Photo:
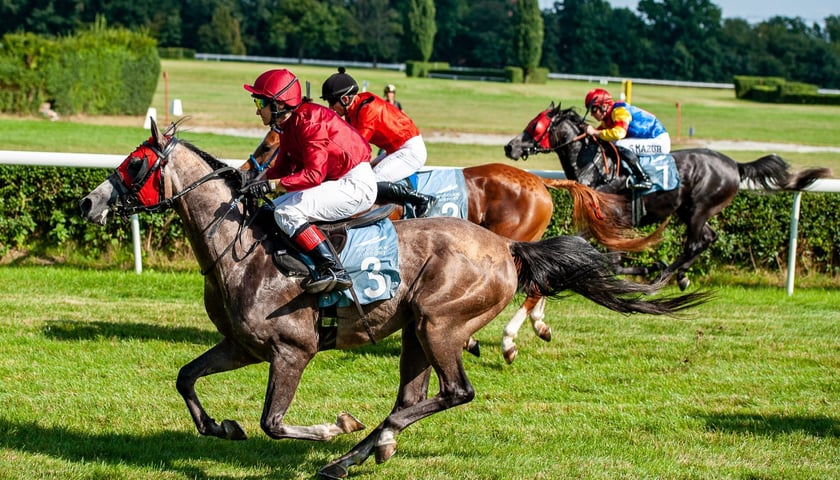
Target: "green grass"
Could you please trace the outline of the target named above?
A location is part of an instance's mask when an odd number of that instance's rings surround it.
[[[472,403],[422,420],[398,436],[398,454],[380,466],[371,460],[351,472],[351,478],[496,479],[524,478],[813,479],[840,478],[840,383],[836,382],[840,359],[840,289],[801,286],[792,298],[776,287],[753,286],[726,278],[724,287],[713,277],[703,281],[718,289],[716,299],[681,318],[617,315],[577,297],[549,301],[546,318],[554,330],[554,341],[545,344],[524,327],[517,341],[521,352],[514,365],[506,366],[498,350],[499,334],[513,307],[477,335],[483,346],[482,358],[465,356],[465,366],[478,395]],[[320,443],[270,439],[258,428],[268,368],[263,364],[200,380],[197,391],[212,416],[239,420],[251,438],[241,443],[198,436],[174,384],[178,369],[220,339],[202,310],[202,277],[194,271],[184,273],[99,271],[60,267],[0,267],[0,379],[0,470],[2,478],[115,478],[144,479],[265,478],[308,479],[323,465],[363,438],[362,432]],[[330,422],[340,410],[352,412],[371,428],[391,410],[397,383],[398,337],[351,352],[324,352],[308,368],[285,422],[295,425]]]
[[[675,148],[683,148],[710,140],[740,140],[836,147],[840,142],[840,133],[831,128],[840,114],[840,106],[772,105],[736,100],[732,90],[667,87],[635,84],[632,91],[632,102],[657,114],[672,134]],[[595,83],[579,81],[550,81],[543,85],[533,85],[409,78],[400,72],[372,69],[353,69],[349,72],[361,83],[367,81],[370,89],[378,94],[386,83],[396,84],[399,98],[422,132],[472,132],[514,136],[519,133],[534,116],[552,101],[581,109],[584,95]],[[325,67],[228,62],[164,60],[161,64],[169,79],[166,85],[161,77],[152,105],[157,109],[159,122],[166,123],[166,104],[179,97],[189,120],[184,127],[263,129],[243,84],[250,83],[265,69],[288,67],[310,85],[312,97],[319,101],[321,83],[336,69]],[[5,116],[0,119],[4,134],[0,141],[0,150],[56,151],[126,154],[144,139],[143,116],[105,117],[74,116],[58,123]],[[466,166],[498,161],[506,163],[501,145],[485,146],[429,143],[429,165]],[[256,146],[258,139],[184,132],[184,137],[221,158],[244,159]],[[840,171],[840,153],[782,153],[795,167],[824,166]],[[533,169],[559,169],[559,163],[553,155],[538,155],[517,166]],[[750,161],[772,151],[748,152],[723,150],[738,161]],[[617,95],[622,87],[618,83],[606,86]],[[677,132],[677,101],[681,104],[680,128]],[[694,137],[688,138],[689,126],[694,130]]]

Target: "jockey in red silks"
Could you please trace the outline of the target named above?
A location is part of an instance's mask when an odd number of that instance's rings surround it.
[[[359,87],[355,80],[341,67],[336,74],[331,75],[322,86],[322,97],[334,111],[345,118],[349,124],[356,128],[366,140],[385,151],[372,161],[378,189],[377,202],[408,203],[413,206],[415,217],[426,217],[436,200],[435,197],[417,192],[401,181],[413,174],[426,164],[427,154],[425,144],[414,122],[403,112],[392,104],[370,92],[359,92]]]
[[[376,198],[376,180],[370,164],[371,150],[368,142],[330,109],[302,98],[300,84],[296,76],[286,69],[268,70],[257,78],[253,85],[243,85],[250,92],[263,123],[279,134],[278,157],[265,172],[265,179],[251,184],[247,189],[256,198],[277,190],[284,193],[273,200],[275,220],[281,230],[312,259],[316,270],[302,285],[310,294],[350,288],[352,283],[329,242],[318,228],[309,222],[340,220],[365,211],[372,207]]]

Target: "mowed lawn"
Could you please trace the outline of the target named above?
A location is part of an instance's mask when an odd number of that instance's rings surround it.
[[[641,479],[830,479],[840,477],[840,290],[800,286],[791,298],[779,287],[752,286],[727,277],[725,286],[713,278],[695,281],[716,290],[715,299],[681,317],[621,316],[577,296],[548,301],[547,317],[555,336],[549,344],[537,339],[526,325],[517,340],[521,352],[512,366],[504,363],[499,350],[500,333],[515,304],[477,335],[482,344],[482,357],[464,356],[465,367],[477,392],[474,402],[420,421],[399,436],[397,454],[381,466],[371,460],[351,471],[351,478],[452,479]],[[202,276],[196,272],[89,270],[52,266],[4,266],[0,273],[0,478],[255,479],[311,479],[320,467],[350,449],[392,408],[397,385],[398,336],[351,352],[320,353],[306,372],[285,422],[300,425],[330,422],[343,410],[356,415],[369,429],[324,443],[269,439],[258,427],[268,370],[265,364],[208,377],[197,384],[199,396],[213,418],[239,420],[251,437],[244,443],[199,436],[174,385],[178,369],[221,339],[202,311]]]

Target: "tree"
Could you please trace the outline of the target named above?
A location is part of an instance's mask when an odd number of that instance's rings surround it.
[[[398,12],[389,6],[388,0],[357,0],[356,5],[356,17],[359,21],[359,34],[362,45],[367,54],[366,58],[370,59],[376,67],[377,62],[383,59],[394,60],[399,46],[399,39],[403,32]]]
[[[213,13],[210,23],[199,28],[198,33],[200,49],[207,52],[243,55],[246,53],[244,45],[241,38],[239,26],[239,21],[234,18],[228,5],[219,5]]]
[[[685,80],[708,81],[714,80],[719,75],[718,39],[720,35],[721,9],[707,0],[640,0],[637,8],[649,25],[647,35],[656,45],[662,64],[662,78]]]
[[[281,2],[275,13],[270,37],[273,44],[288,51],[301,61],[310,49],[320,48],[335,49],[339,47],[341,30],[336,18],[341,16],[340,11],[337,15],[332,7],[315,0],[297,0],[288,2]]]
[[[462,19],[462,29],[456,37],[454,43],[456,47],[450,52],[449,59],[450,64],[480,67],[501,68],[512,63],[513,27],[512,20],[513,16],[512,5],[509,0],[480,0],[471,3],[469,9]]]
[[[518,65],[523,68],[525,83],[529,80],[531,73],[539,66],[542,55],[542,46],[544,35],[544,24],[537,0],[517,0],[517,21],[515,27],[513,51]]]
[[[434,44],[434,38],[436,33],[435,14],[435,8],[433,0],[410,0],[406,23],[407,24],[408,46],[409,53],[425,63],[430,59]]]
[[[467,0],[437,0],[436,5],[436,9],[446,14],[436,19],[437,31],[435,38],[433,54],[434,58],[454,64],[456,63],[457,53],[460,49],[461,45],[457,42],[457,37],[463,34],[464,29],[463,24],[463,19],[469,11],[469,6]]]

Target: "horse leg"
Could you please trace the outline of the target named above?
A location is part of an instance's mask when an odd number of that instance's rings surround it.
[[[309,352],[288,346],[279,353],[270,361],[269,379],[261,421],[261,427],[268,436],[274,439],[287,438],[320,441],[328,441],[340,434],[348,433],[363,429],[366,427],[349,413],[343,412],[338,415],[336,422],[309,426],[290,426],[283,423],[284,417],[291,403],[300,381],[304,370],[314,356],[314,352]]]
[[[518,351],[514,341],[518,334],[519,330],[531,311],[538,302],[540,297],[528,297],[505,326],[501,342],[501,346],[504,359],[508,364],[512,363],[517,355]]]
[[[197,396],[194,387],[197,380],[203,376],[237,369],[260,361],[233,342],[225,339],[191,362],[180,369],[176,384],[177,389],[185,401],[188,409],[200,434],[231,440],[242,440],[247,439],[247,435],[238,423],[232,420],[223,420],[220,425],[206,413]]]
[[[403,330],[400,364],[400,386],[395,404],[390,414],[427,399],[431,369],[421,346],[413,329],[409,326]],[[361,465],[376,450],[376,463],[382,463],[392,456],[396,450],[396,443],[394,431],[386,430],[384,421],[346,454],[323,467],[318,473],[325,478],[337,479],[346,477],[350,467],[354,465]]]
[[[532,328],[538,337],[547,342],[551,341],[552,335],[551,328],[543,321],[545,316],[545,307],[546,301],[544,297],[539,297],[536,303],[530,312],[530,316],[532,324]]]
[[[669,278],[675,273],[678,285],[682,292],[690,285],[690,280],[686,274],[691,265],[701,253],[708,249],[711,245],[718,238],[718,234],[704,221],[698,228],[691,228],[691,225],[687,230],[687,237],[682,254],[665,269],[664,268],[657,281],[663,281]]]

